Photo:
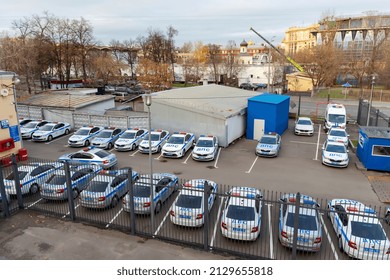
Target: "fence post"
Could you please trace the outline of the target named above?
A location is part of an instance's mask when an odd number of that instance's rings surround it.
[[[7,195],[5,190],[4,181],[3,171],[3,167],[4,166],[0,165],[0,191],[2,203],[2,210],[4,217],[8,217],[10,216],[9,207],[9,202],[7,199]]]
[[[132,168],[128,168],[128,181],[129,189],[128,193],[130,198],[129,197],[130,209],[130,226],[131,234],[134,235],[136,234],[136,225],[135,218],[136,216],[134,210],[134,192],[133,183],[134,185],[132,173]]]
[[[204,191],[203,201],[203,205],[204,213],[203,212],[204,218],[204,229],[203,233],[204,249],[207,250],[208,250],[209,246],[208,247],[209,241],[208,243],[209,231],[209,215],[208,202],[210,194],[210,190],[209,185],[207,181],[204,182],[204,187],[203,191]]]
[[[75,216],[75,212],[73,196],[73,191],[72,186],[70,173],[69,162],[64,162],[64,167],[66,182],[67,192],[68,204],[70,217],[72,221],[74,221],[76,217]]]
[[[296,195],[295,207],[294,222],[293,244],[292,251],[292,259],[295,260],[296,260],[297,254],[297,238],[298,234],[299,218],[300,204],[301,194],[298,192]]]
[[[375,126],[378,126],[378,122],[379,114],[380,110],[378,109],[377,108],[376,113]]]
[[[13,154],[11,158],[12,160],[12,167],[14,176],[14,180],[18,204],[19,209],[24,209],[24,206],[22,194],[20,184],[19,173],[17,164],[16,160],[16,156]]]

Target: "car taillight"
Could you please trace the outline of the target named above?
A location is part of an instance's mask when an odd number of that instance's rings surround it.
[[[386,254],[390,254],[390,246],[387,250]]]
[[[106,197],[100,197],[99,196],[98,201],[105,201],[106,199]]]
[[[315,244],[320,243],[321,243],[322,239],[321,237],[317,237],[314,242]]]
[[[58,193],[64,193],[64,189],[59,189],[55,192]]]
[[[258,231],[258,227],[256,226],[257,227],[252,227],[251,233],[252,232],[253,233]]]
[[[145,202],[143,205],[143,207],[150,207],[151,203],[152,202]]]
[[[196,217],[196,219],[202,219],[203,218],[203,214],[197,214]]]
[[[351,241],[349,241],[348,244],[348,246],[354,249],[357,249],[357,247],[356,243],[355,243]]]
[[[20,184],[20,188],[23,188],[23,184]]]
[[[226,224],[227,223],[222,222],[221,224],[222,228],[226,229],[227,231],[228,228]]]
[[[281,234],[282,237],[288,239],[288,236],[286,231],[282,231]]]
[[[170,214],[171,216],[175,216],[175,212],[172,210],[171,209]]]
[[[108,164],[110,162],[107,160],[103,160],[103,164]]]

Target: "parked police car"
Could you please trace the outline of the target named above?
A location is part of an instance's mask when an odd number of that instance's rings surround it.
[[[313,136],[314,131],[314,127],[313,123],[309,117],[299,117],[296,121],[295,123],[294,132],[297,135],[302,135]]]
[[[349,160],[348,151],[344,144],[344,143],[330,141],[326,140],[323,145],[322,150],[322,164],[329,166],[338,167],[347,167],[349,163]]]
[[[192,157],[194,160],[201,161],[213,161],[218,151],[218,139],[216,136],[208,135],[209,136],[204,135],[200,135],[192,152]]]
[[[202,179],[194,179],[184,183],[183,188],[178,195],[172,205],[169,212],[171,222],[177,225],[192,227],[201,227],[204,223],[204,217],[205,213],[204,206],[204,197],[205,191],[208,192],[208,202],[207,200],[208,207],[207,211],[211,211],[215,201],[218,189],[218,184],[210,180]],[[207,190],[204,189],[205,183],[207,181]]]
[[[21,118],[18,120],[19,122],[20,127],[22,127],[28,123],[32,121],[34,121],[34,119],[26,118]]]
[[[22,195],[27,193],[34,194],[38,192],[42,183],[55,171],[64,165],[61,163],[56,162],[52,163],[34,163],[27,165],[22,165],[18,166],[18,173],[20,184],[19,189],[20,187]],[[13,171],[4,178],[4,182],[5,188],[7,193],[11,195],[16,195],[17,193],[15,186],[15,175]]]
[[[104,149],[109,149],[109,150],[113,148],[115,142],[124,131],[120,128],[110,127],[106,127],[98,133],[94,138],[92,141],[92,146],[93,146]]]
[[[57,170],[52,174],[49,177],[46,181],[42,183],[40,190],[41,197],[48,200],[64,200],[68,198],[65,170],[61,169]],[[103,169],[97,165],[81,165],[79,166],[72,166],[72,170],[70,172],[70,180],[72,191],[72,197],[73,199],[77,198],[80,192],[85,189],[88,182],[97,174]]]
[[[117,161],[116,155],[102,149],[94,147],[95,146],[91,146],[82,149],[76,152],[70,153],[65,154],[59,157],[59,161],[63,162],[66,161],[70,163],[75,165],[88,164],[95,164],[100,166],[104,168],[104,169],[108,169],[116,165]]]
[[[376,215],[376,213],[373,209],[366,206],[362,203],[354,200],[346,199],[334,199],[328,202],[328,217],[329,217],[339,242],[338,242],[340,251],[345,253],[352,258],[370,260],[390,260],[390,242],[382,225]]]
[[[50,141],[55,138],[60,136],[69,134],[70,133],[71,127],[69,123],[61,122],[55,122],[51,123],[48,123],[42,126],[39,130],[35,131],[32,135],[32,140],[35,141]]]
[[[254,188],[244,187],[234,187],[228,192],[228,196],[225,202],[224,208],[221,219],[221,231],[223,236],[231,239],[253,241],[257,239],[260,233],[262,209],[262,198],[263,196],[260,190]]]
[[[336,128],[334,127],[329,130],[327,134],[327,140],[330,141],[339,142],[343,143],[347,148],[348,145],[348,139],[349,135],[347,133],[345,129],[340,128]]]
[[[294,223],[294,217],[298,214],[298,219],[297,248],[298,250],[315,252],[320,250],[322,242],[322,228],[319,211],[318,212],[319,205],[312,197],[305,195],[300,196],[299,214],[297,212],[296,204],[297,194],[286,194],[281,196],[280,200],[279,223],[278,237],[281,244],[284,246],[291,248],[293,247]]]
[[[153,196],[154,208],[155,213],[159,213],[161,211],[162,205],[172,194],[178,187],[178,178],[176,175],[168,173],[153,173],[152,184],[154,188],[152,198]],[[151,214],[151,188],[150,175],[142,175],[135,183],[133,188],[133,192],[134,212],[138,214]],[[131,197],[128,193],[122,200],[123,204],[123,210],[130,213],[130,201]]]
[[[174,132],[169,138],[162,148],[162,156],[170,158],[179,158],[183,157],[186,153],[194,144],[195,139],[195,135],[193,133],[183,132],[177,133],[179,132]]]
[[[115,207],[123,196],[127,193],[130,187],[130,184],[128,184],[128,170],[116,170],[114,171],[106,171],[105,174],[100,174],[96,176],[90,181],[85,189],[80,194],[80,202],[81,206],[88,208],[100,208]],[[136,181],[139,175],[136,171],[132,170],[132,179]]]
[[[114,148],[118,151],[126,151],[135,150],[139,145],[142,140],[147,136],[148,132],[146,129],[132,128],[128,128],[118,139],[115,143]]]
[[[35,121],[31,121],[27,123],[23,126],[21,126],[20,130],[22,138],[24,139],[28,139],[31,138],[33,133],[38,130],[44,125],[48,123],[49,123],[49,121],[43,120],[39,121],[39,120]]]
[[[266,157],[277,157],[281,148],[281,138],[279,134],[275,133],[270,133],[268,134],[264,134],[258,141],[258,143],[256,147],[256,152],[255,150],[256,155]]]
[[[68,139],[68,145],[71,147],[78,147],[89,146],[94,137],[103,129],[103,127],[95,126],[84,126],[80,128]]]
[[[153,130],[150,132],[151,142],[151,152],[154,153],[159,153],[161,150],[163,146],[169,138],[170,134],[167,130],[163,130],[159,129],[157,130]],[[141,153],[149,153],[149,135],[146,135],[144,139],[145,140],[142,140],[138,148]]]

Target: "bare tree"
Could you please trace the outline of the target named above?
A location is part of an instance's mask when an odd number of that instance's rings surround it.
[[[207,46],[207,61],[210,66],[211,67],[214,78],[215,83],[218,83],[219,81],[219,73],[220,75],[219,68],[222,60],[220,55],[221,51],[220,45],[210,44],[208,45]]]

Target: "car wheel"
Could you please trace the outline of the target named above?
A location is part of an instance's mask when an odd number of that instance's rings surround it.
[[[90,146],[90,144],[89,140],[86,140],[84,144],[86,145],[84,146]]]
[[[113,145],[110,141],[108,144],[108,149],[112,149]]]
[[[342,241],[341,235],[338,239],[338,245],[341,253],[345,252],[344,251]]]
[[[29,189],[30,194],[34,194],[38,193],[39,189],[39,188],[38,184],[33,184],[32,186],[31,184],[30,191]]]
[[[160,153],[161,151],[161,146],[158,146],[157,152]]]
[[[73,199],[76,199],[78,197],[79,193],[78,188],[77,190],[76,188],[72,190],[72,195]]]
[[[118,204],[118,197],[116,196],[115,195],[112,199],[111,204],[111,208],[115,208]]]
[[[162,207],[161,201],[158,201],[155,208],[155,212],[156,214],[160,212]]]
[[[132,146],[132,147],[133,152],[136,148],[136,146],[135,142]]]
[[[53,137],[52,135],[49,135],[47,139],[48,141],[52,141]]]
[[[65,135],[68,135],[70,131],[68,130],[70,129],[66,129],[65,131]]]

